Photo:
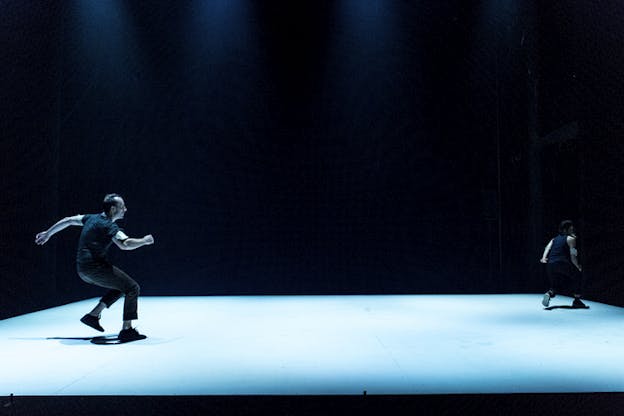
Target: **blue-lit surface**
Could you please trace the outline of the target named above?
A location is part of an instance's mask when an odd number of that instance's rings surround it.
[[[146,340],[118,346],[100,346],[77,340],[50,340],[46,337],[75,337],[100,335],[77,320],[94,305],[93,299],[0,321],[0,348],[3,362],[0,395],[172,395],[323,394],[399,394],[563,392],[624,391],[624,362],[621,358],[624,342],[624,309],[589,301],[590,310],[542,310],[540,295],[317,296],[207,297],[143,297],[140,302],[139,330],[150,337]],[[118,330],[122,301],[104,314],[102,324],[111,335]],[[571,299],[557,296],[552,304],[569,304]]]

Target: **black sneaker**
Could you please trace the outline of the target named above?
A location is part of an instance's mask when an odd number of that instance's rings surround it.
[[[135,328],[132,328],[128,329],[124,329],[120,331],[118,337],[119,341],[123,342],[127,342],[145,339],[147,336],[138,333],[136,329]]]
[[[584,309],[590,308],[582,302],[580,298],[576,298],[576,296],[573,301],[572,306],[574,308],[586,308]]]
[[[104,328],[100,325],[99,320],[99,318],[89,314],[85,314],[80,320],[82,323],[100,332],[104,332]]]

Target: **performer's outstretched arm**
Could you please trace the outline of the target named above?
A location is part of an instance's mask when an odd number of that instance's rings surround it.
[[[141,247],[145,245],[150,245],[154,243],[154,237],[150,234],[145,236],[141,238],[130,238],[125,235],[122,231],[119,231],[112,240],[120,249],[125,250],[133,250],[137,248]]]
[[[53,225],[47,230],[39,233],[36,236],[35,243],[39,245],[43,245],[48,241],[51,236],[64,229],[72,225],[77,226],[83,226],[82,221],[83,215],[77,215],[70,217],[66,217],[60,220]]]

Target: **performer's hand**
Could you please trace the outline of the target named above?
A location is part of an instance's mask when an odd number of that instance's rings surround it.
[[[154,244],[154,239],[152,235],[150,234],[145,236],[144,235],[143,239],[146,245],[150,245]]]
[[[543,263],[547,263],[548,261],[549,260],[545,257],[544,257],[540,259],[540,262]]]
[[[50,234],[46,231],[42,232],[41,232],[36,235],[35,243],[39,245],[43,245],[44,244],[49,240],[50,236]]]

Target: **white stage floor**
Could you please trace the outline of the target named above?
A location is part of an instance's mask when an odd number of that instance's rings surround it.
[[[78,319],[96,303],[96,298],[0,321],[0,345],[1,357],[0,396],[61,395],[327,395],[390,394],[624,392],[624,308],[587,301],[589,310],[567,309],[543,310],[540,293],[515,295],[308,296],[180,297],[141,297],[138,328],[149,339],[121,345],[95,345],[86,340],[52,339],[48,337],[85,337],[102,335],[80,323]],[[123,299],[105,312],[101,322],[110,335],[119,330]],[[552,305],[570,305],[572,299],[560,296],[552,300]]]

